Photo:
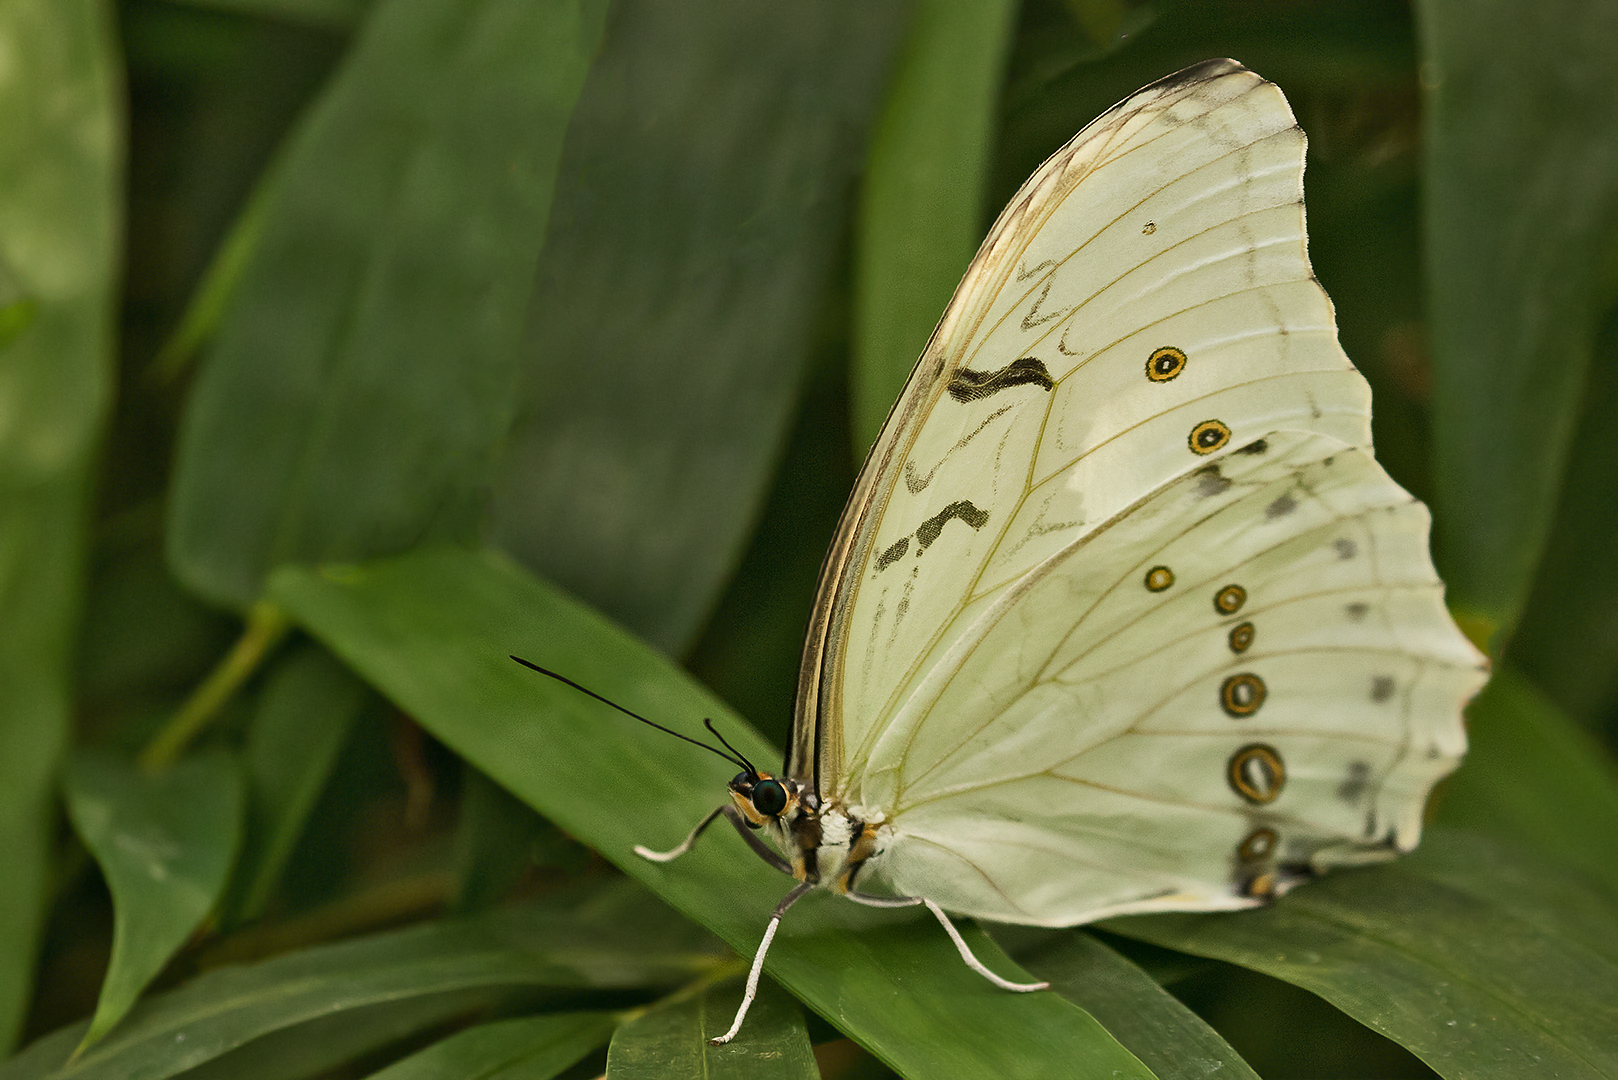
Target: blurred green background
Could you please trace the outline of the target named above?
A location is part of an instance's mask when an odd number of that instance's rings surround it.
[[[1609,566],[1618,527],[1618,380],[1604,354],[1618,315],[1618,6],[1601,0],[1446,2],[835,0],[800,6],[744,0],[6,0],[0,7],[0,859],[0,1040],[29,1049],[0,1075],[597,1076],[782,1075],[1045,1075],[1047,1041],[1077,1031],[1076,1011],[970,1036],[935,1015],[905,1039],[831,1015],[785,948],[781,979],[812,1011],[771,990],[752,1058],[703,1058],[699,1036],[736,1000],[728,943],[750,949],[762,919],[699,914],[698,901],[624,866],[716,939],[619,875],[612,830],[664,832],[719,793],[701,764],[620,728],[538,746],[535,765],[476,725],[508,704],[543,731],[561,699],[486,665],[526,639],[579,650],[571,672],[680,726],[727,707],[782,746],[815,576],[859,460],[993,216],[1036,165],[1118,98],[1186,64],[1229,55],[1282,86],[1307,133],[1310,249],[1349,354],[1373,385],[1378,458],[1435,512],[1434,551],[1459,622],[1495,659],[1497,678],[1469,713],[1475,751],[1437,801],[1438,829],[1411,870],[1362,871],[1242,921],[1115,920],[1100,934],[998,935],[999,944],[1101,1020],[1084,1052],[1164,1076],[1352,1077],[1618,1075],[1618,786],[1618,579]],[[398,575],[341,581],[366,619],[279,567],[413,555]],[[689,671],[711,695],[573,606],[592,607]],[[511,633],[479,654],[443,630],[459,619]],[[1325,925],[1387,945],[1363,957]],[[1440,972],[1478,997],[1433,997]]]

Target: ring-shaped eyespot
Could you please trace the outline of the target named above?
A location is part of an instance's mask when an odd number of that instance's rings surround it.
[[[1285,769],[1280,755],[1273,747],[1263,744],[1248,744],[1234,753],[1227,764],[1227,778],[1232,790],[1248,803],[1259,805],[1267,804],[1277,798],[1285,784]]]
[[[1213,602],[1217,612],[1224,615],[1235,614],[1243,605],[1247,597],[1245,589],[1237,584],[1230,584],[1221,589],[1216,595]]]
[[[1278,838],[1275,830],[1265,827],[1261,827],[1254,830],[1238,844],[1237,853],[1241,860],[1250,862],[1267,858],[1274,852]]]
[[[1229,647],[1234,652],[1239,654],[1245,652],[1253,643],[1256,633],[1253,623],[1249,622],[1243,622],[1232,629],[1228,636]]]
[[[1254,673],[1241,673],[1227,677],[1223,682],[1220,691],[1220,704],[1226,713],[1235,718],[1251,716],[1259,710],[1267,695],[1267,689],[1262,679]]]
[[[1165,346],[1152,351],[1146,363],[1146,374],[1149,380],[1156,382],[1164,382],[1174,379],[1183,371],[1187,363],[1187,354],[1177,347]]]
[[[1189,448],[1198,455],[1210,454],[1224,447],[1231,439],[1231,429],[1216,418],[1200,422],[1194,427],[1188,437]]]
[[[788,800],[785,788],[779,781],[772,779],[764,779],[754,785],[751,796],[752,805],[760,814],[770,817],[778,816],[785,808]]]
[[[1152,592],[1160,592],[1169,588],[1174,582],[1174,574],[1167,566],[1157,566],[1150,569],[1145,576],[1144,583],[1146,588]]]

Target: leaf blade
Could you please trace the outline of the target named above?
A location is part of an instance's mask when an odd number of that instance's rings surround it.
[[[13,1046],[28,1008],[46,892],[46,865],[53,831],[54,787],[69,724],[71,666],[81,607],[93,453],[108,406],[113,360],[114,292],[121,262],[122,143],[119,73],[108,9],[94,0],[21,0],[0,8],[0,46],[10,60],[0,88],[0,262],[8,271],[0,365],[0,394],[5,420],[0,425],[0,604],[8,628],[0,637],[0,862],[8,868],[0,894],[0,1053]]]
[[[742,753],[766,760],[773,751],[757,734],[653,651],[497,555],[440,548],[364,566],[315,572],[287,567],[275,576],[272,593],[312,632],[456,751],[743,953],[750,953],[786,883],[740,845],[712,836],[672,865],[653,864],[632,854],[637,842],[665,848],[713,806],[734,766],[693,750],[671,771],[667,739],[601,705],[512,664],[506,653],[525,655],[649,716],[695,731],[695,717],[712,716]],[[904,1075],[1037,1077],[1071,1069],[1117,1069],[1121,1076],[1146,1078],[1150,1072],[1088,1016],[1053,994],[1006,994],[966,969],[934,921],[910,911],[878,912],[812,893],[795,907],[773,944],[766,970],[776,979]],[[965,936],[981,960],[1003,974],[1015,974],[1012,963],[981,931],[968,928]],[[657,815],[655,829],[600,793],[633,791],[633,809]],[[999,1037],[1008,1024],[1021,1032],[1017,1040]]]
[[[385,0],[372,13],[354,49],[279,161],[260,236],[182,417],[167,535],[171,563],[190,588],[229,606],[244,607],[258,596],[267,567],[289,558],[354,557],[406,547],[427,535],[463,535],[472,528],[492,455],[510,420],[518,335],[549,213],[564,132],[604,22],[606,0]]]
[[[76,829],[101,868],[113,896],[115,922],[113,951],[94,1014],[77,1053],[93,1045],[124,1017],[141,993],[214,909],[222,895],[240,840],[245,789],[235,759],[219,752],[195,755],[154,776],[109,755],[80,752],[71,759],[66,776],[67,806]]]

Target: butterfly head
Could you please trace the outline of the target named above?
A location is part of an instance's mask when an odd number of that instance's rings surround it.
[[[749,825],[759,828],[783,819],[790,820],[801,803],[800,791],[796,782],[749,769],[738,774],[728,784],[732,801]]]

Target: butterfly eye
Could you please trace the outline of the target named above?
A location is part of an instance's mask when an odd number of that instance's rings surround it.
[[[751,798],[754,809],[765,816],[778,816],[787,805],[787,794],[782,784],[775,780],[767,779],[754,786]]]

